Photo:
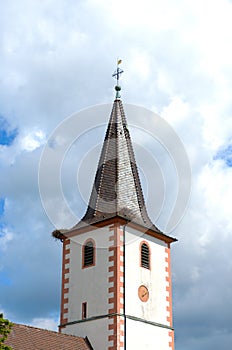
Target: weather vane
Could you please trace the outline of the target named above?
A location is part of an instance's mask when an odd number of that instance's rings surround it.
[[[122,62],[121,58],[120,60],[119,58],[117,61],[117,68],[113,75],[111,76],[114,77],[116,80],[117,78],[117,85],[115,87],[116,92],[117,90],[116,97],[116,98],[120,98],[119,92],[121,89],[121,87],[119,85],[119,81],[120,77],[123,72],[123,71],[119,66]]]

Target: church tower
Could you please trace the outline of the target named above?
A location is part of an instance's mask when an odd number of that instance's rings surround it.
[[[71,229],[67,230],[54,231],[53,235],[60,239],[63,243],[62,286],[60,327],[60,332],[88,338],[94,350],[132,350],[136,349],[151,350],[174,350],[174,333],[172,321],[172,298],[170,252],[170,244],[177,240],[163,233],[151,222],[147,213],[131,141],[122,102],[119,95],[120,88],[117,83],[116,90],[116,98],[113,105],[87,210],[81,221]]]

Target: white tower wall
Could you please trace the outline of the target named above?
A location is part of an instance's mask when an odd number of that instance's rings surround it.
[[[143,234],[137,230],[116,223],[111,225],[87,232],[83,232],[67,240],[64,244],[64,254],[62,304],[61,328],[62,332],[89,338],[92,345],[95,350],[107,349],[112,350],[124,349],[133,350],[140,344],[145,349],[149,350],[155,347],[164,350],[174,349],[172,325],[171,302],[170,258],[168,244],[148,234]],[[83,246],[90,238],[95,244],[95,261],[94,266],[83,268]],[[150,250],[150,270],[141,266],[141,243],[146,243]],[[149,289],[149,299],[145,302],[139,300],[138,289],[142,284]],[[87,303],[87,319],[82,319],[82,303]],[[125,252],[124,249],[124,238],[125,240]]]
[[[156,348],[166,350],[175,348],[173,342],[171,299],[171,279],[170,272],[169,249],[168,244],[147,234],[142,234],[138,231],[126,228],[125,265],[125,314],[127,315],[126,326],[126,345],[127,349],[143,348],[148,350]],[[148,244],[150,251],[150,270],[140,266],[140,248],[142,243]],[[147,302],[141,301],[138,296],[138,288],[142,285],[147,286],[149,293],[149,298]]]

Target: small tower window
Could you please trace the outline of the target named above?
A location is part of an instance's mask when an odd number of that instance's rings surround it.
[[[87,317],[87,302],[83,302],[82,305],[82,319],[86,319]]]
[[[147,269],[150,269],[150,250],[148,244],[144,243],[142,243],[141,246],[141,267],[143,267]]]
[[[84,245],[83,248],[82,253],[83,263],[83,268],[95,265],[95,249],[94,242],[92,240],[88,240]]]

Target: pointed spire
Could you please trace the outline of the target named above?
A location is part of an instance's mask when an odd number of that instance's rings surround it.
[[[136,223],[156,231],[160,232],[156,226],[151,221],[147,213],[141,185],[133,151],[132,144],[122,103],[120,99],[120,91],[119,80],[123,71],[119,66],[123,60],[117,59],[117,68],[112,76],[117,79],[117,84],[115,87],[116,95],[106,133],[92,191],[87,210],[81,221],[73,229],[79,228],[83,225],[90,225],[98,223],[104,220],[119,217],[123,218],[127,221]]]
[[[103,146],[88,207],[86,213],[82,219],[82,223],[93,224],[114,217],[120,217],[143,226],[151,228],[156,231],[160,232],[153,224],[149,218],[146,209],[140,181],[138,171],[136,164],[130,136],[125,115],[123,108],[122,101],[116,97],[113,106]],[[79,224],[75,228],[79,228]]]
[[[52,235],[61,240],[66,236],[72,235],[76,230],[88,227],[91,225],[101,226],[106,221],[117,218],[125,220],[125,224],[133,223],[142,227],[141,232],[149,232],[156,237],[168,243],[176,242],[176,239],[166,235],[159,230],[152,222],[147,213],[141,185],[133,151],[132,144],[122,103],[119,93],[121,89],[119,85],[119,78],[123,71],[119,69],[118,65],[122,62],[118,60],[117,65],[117,69],[112,76],[117,78],[117,84],[115,87],[116,95],[106,133],[94,182],[86,213],[81,220],[75,226],[68,230],[55,230]]]

